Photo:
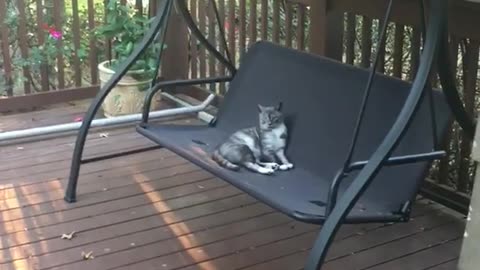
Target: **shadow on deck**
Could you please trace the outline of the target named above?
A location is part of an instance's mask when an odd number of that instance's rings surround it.
[[[160,150],[92,163],[82,167],[77,204],[66,204],[63,197],[75,136],[64,137],[0,147],[0,269],[82,269],[200,269],[297,270],[302,268],[310,247],[318,232],[318,227],[296,222],[266,206],[167,150]],[[342,227],[330,252],[324,270],[388,270],[455,269],[464,230],[464,217],[424,198],[418,198],[411,222],[393,225],[385,224],[351,225]],[[86,148],[86,156],[91,157],[125,151],[152,145],[148,140],[135,133],[134,128],[119,128],[91,132]],[[72,107],[40,112],[46,120],[52,117],[68,119],[76,117],[79,113]],[[0,117],[0,123],[16,123],[21,127],[32,116],[27,114]],[[61,235],[76,232],[72,240],[61,239]],[[94,259],[84,260],[81,253],[93,254]],[[12,130],[16,124],[9,124],[8,129]]]

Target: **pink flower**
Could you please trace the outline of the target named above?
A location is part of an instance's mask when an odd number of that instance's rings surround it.
[[[231,24],[229,22],[225,22],[224,24],[224,28],[228,31],[231,31]],[[233,31],[237,32],[238,30],[238,28],[235,22],[233,25]]]
[[[62,37],[62,33],[59,31],[53,30],[55,29],[50,29],[49,32],[52,38],[56,39],[57,40],[61,38]]]

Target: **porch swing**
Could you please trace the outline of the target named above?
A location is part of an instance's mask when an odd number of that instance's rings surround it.
[[[466,133],[473,137],[474,123],[467,116],[457,92],[446,51],[448,40],[446,28],[448,0],[429,0],[429,15],[425,14],[422,0],[418,0],[424,17],[429,18],[427,28],[423,19],[424,45],[417,74],[412,84],[376,73],[379,51],[384,50],[386,30],[394,2],[390,0],[381,28],[376,57],[370,71],[263,41],[255,43],[244,56],[237,71],[228,52],[222,53],[211,45],[195,24],[190,14],[186,0],[164,0],[159,6],[156,19],[149,33],[123,66],[102,89],[89,108],[77,138],[65,200],[73,203],[76,199],[76,190],[83,149],[90,124],[105,97],[147,46],[158,37],[163,43],[169,15],[175,3],[192,33],[230,72],[231,76],[225,77],[153,82],[145,100],[142,119],[136,130],[160,146],[170,150],[247,193],[262,202],[299,221],[323,225],[306,264],[306,270],[320,269],[333,238],[340,225],[345,223],[408,222],[413,202],[431,162],[445,156],[445,152],[437,148],[446,131],[452,112]],[[257,104],[275,104],[281,101],[289,132],[287,155],[295,165],[294,169],[269,175],[256,174],[245,170],[230,171],[221,167],[210,159],[214,148],[236,130],[257,124]],[[153,97],[159,90],[191,85],[222,83],[229,82],[229,88],[214,119],[206,125],[175,125],[149,122],[150,104]],[[201,112],[216,97],[213,93],[200,105],[195,107],[170,109],[162,112],[162,116]],[[435,90],[427,83],[433,61],[437,55],[438,68],[444,92]],[[215,1],[211,0],[221,35],[226,49],[225,34],[221,25]]]

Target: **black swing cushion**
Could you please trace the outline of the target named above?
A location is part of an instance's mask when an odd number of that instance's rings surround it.
[[[369,71],[265,42],[260,42],[249,48],[218,112],[216,125],[212,127],[205,125],[175,125],[153,124],[137,128],[138,132],[267,204],[297,219],[313,223],[322,223],[325,219],[325,205],[332,180],[343,164],[353,132]],[[217,165],[210,157],[214,148],[236,130],[257,124],[258,118],[257,104],[271,105],[283,101],[283,111],[286,116],[289,135],[287,155],[295,166],[294,170],[277,172],[269,176],[260,175],[243,169],[237,172],[227,170]],[[373,221],[398,213],[405,202],[413,200],[428,168],[429,162],[383,168],[346,219],[348,223]],[[353,161],[367,160],[387,134],[401,109],[410,90],[410,83],[378,74],[374,83]],[[400,155],[428,152],[432,150],[432,130],[428,100],[424,99],[406,135],[393,154]],[[436,90],[434,96],[439,136],[445,133],[450,115],[449,110],[442,94]],[[339,197],[357,174],[353,173],[343,181],[339,193]]]

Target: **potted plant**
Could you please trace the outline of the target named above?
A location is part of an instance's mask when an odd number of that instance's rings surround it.
[[[137,43],[142,40],[153,19],[139,13],[132,7],[128,4],[122,5],[119,0],[111,0],[107,3],[106,16],[106,23],[95,29],[96,36],[112,40],[113,58],[102,62],[98,66],[99,75],[101,86],[106,83],[133,51]],[[142,55],[112,90],[106,98],[102,105],[105,116],[108,117],[137,113],[141,112],[145,95],[155,74],[156,64],[158,59],[159,51],[165,49],[165,45],[162,49],[160,44],[152,44]],[[152,109],[158,109],[160,102],[160,96],[158,93],[152,104]]]

